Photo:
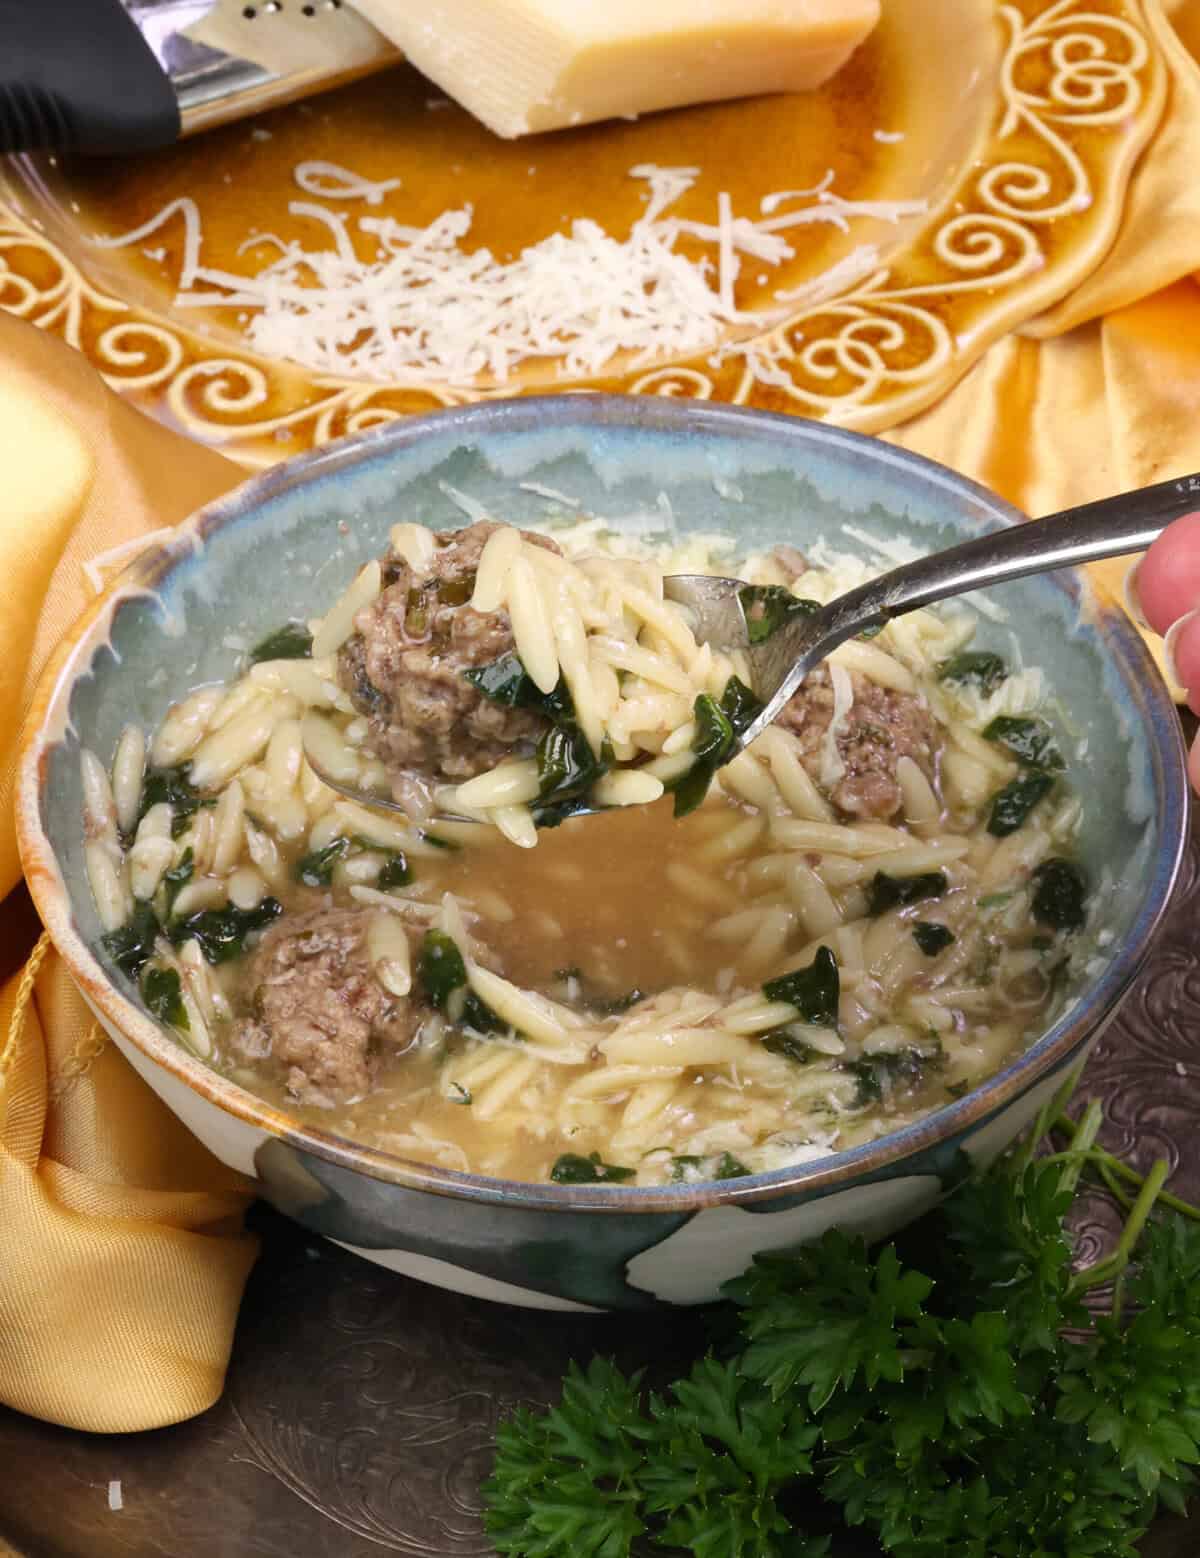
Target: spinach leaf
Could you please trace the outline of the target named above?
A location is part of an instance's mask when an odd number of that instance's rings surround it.
[[[577,797],[543,806],[535,801],[531,806],[531,814],[536,827],[540,829],[552,829],[569,819],[587,810],[589,805],[586,797]]]
[[[763,1035],[761,1041],[763,1048],[770,1052],[781,1056],[799,1065],[808,1065],[817,1058],[818,1052],[795,1035],[788,1025],[768,1031]]]
[[[817,949],[812,965],[794,970],[764,984],[761,989],[768,1000],[788,1002],[798,1010],[800,1021],[813,1025],[833,1027],[837,1024],[840,984],[837,960],[831,949],[823,945]]]
[[[455,1082],[450,1084],[458,1096],[450,1100],[450,1101],[463,1106],[470,1106],[474,1100],[471,1091],[462,1086],[460,1083]]]
[[[144,1001],[150,1012],[160,1020],[186,1032],[190,1030],[190,1024],[182,998],[181,978],[175,969],[150,966],[146,968],[141,981],[141,988]]]
[[[561,677],[550,694],[544,694],[529,676],[515,651],[508,651],[495,662],[463,672],[464,677],[483,697],[502,706],[530,709],[557,723],[574,718],[574,706],[565,680]]]
[[[203,910],[174,923],[168,930],[169,938],[176,946],[193,937],[198,941],[205,960],[214,965],[230,961],[242,954],[247,935],[265,927],[283,912],[283,905],[273,897],[266,897],[253,909],[241,909],[233,905],[218,909]]]
[[[593,1152],[586,1156],[568,1153],[560,1155],[551,1169],[550,1178],[554,1183],[565,1184],[617,1183],[633,1178],[635,1173],[633,1168],[611,1165],[602,1161],[598,1152]]]
[[[458,1020],[460,1025],[480,1034],[484,1034],[509,1031],[509,1025],[497,1016],[477,995],[473,990],[467,990],[461,1014]]]
[[[330,885],[335,864],[351,849],[351,839],[340,835],[327,845],[300,858],[293,867],[293,877],[307,886],[314,888],[326,887]]]
[[[780,586],[758,586],[746,585],[738,593],[745,621],[749,643],[754,645],[765,641],[798,616],[810,617],[821,609],[817,601],[795,597],[787,588]]]
[[[171,836],[176,839],[185,831],[190,818],[202,805],[215,806],[215,798],[203,796],[190,782],[190,764],[186,763],[173,767],[148,769],[144,779],[138,814],[139,822],[154,805],[167,802],[172,808]]]
[[[962,1098],[970,1091],[971,1083],[965,1079],[946,1084],[945,1091],[952,1099],[957,1100]]]
[[[720,701],[720,707],[736,735],[740,735],[753,721],[763,709],[763,704],[746,684],[734,675],[727,682]]]
[[[149,902],[137,899],[131,918],[121,926],[101,937],[101,945],[119,969],[130,978],[137,978],[143,967],[153,955],[155,941],[160,931],[159,922]]]
[[[940,664],[938,673],[940,680],[977,686],[983,696],[990,696],[1007,678],[1009,673],[1006,663],[1000,656],[988,651],[965,651]]]
[[[1065,764],[1051,728],[1043,719],[1033,717],[999,716],[990,722],[983,732],[985,738],[1006,747],[1022,765],[1048,771],[1061,771]]]
[[[478,668],[469,669],[463,672],[465,679],[484,697],[493,702],[506,707],[535,708],[542,694],[528,675],[515,651],[509,651],[492,663]]]
[[[467,983],[467,972],[462,954],[454,940],[444,932],[431,928],[424,936],[418,961],[418,976],[430,1002],[436,1009],[444,1011],[450,995]]]
[[[749,1176],[753,1172],[727,1151],[714,1161],[711,1175],[700,1175],[703,1165],[714,1160],[694,1155],[680,1155],[672,1157],[672,1181],[679,1182],[689,1179],[695,1180],[701,1177],[717,1181]],[[688,1170],[697,1171],[689,1174]]]
[[[249,667],[264,661],[289,659],[312,658],[313,636],[303,622],[292,620],[260,641],[248,654],[247,661]]]
[[[1086,918],[1085,904],[1087,885],[1083,872],[1074,863],[1059,857],[1053,857],[1041,863],[1034,871],[1031,879],[1035,888],[1032,904],[1033,917],[1039,922],[1061,931],[1073,931],[1082,927]]]
[[[868,895],[868,915],[878,916],[897,906],[908,905],[921,900],[940,896],[945,893],[949,882],[944,872],[938,871],[903,877],[893,877],[877,870],[872,880]]]
[[[713,777],[713,769],[707,764],[696,762],[683,775],[667,784],[665,788],[674,795],[674,815],[677,819],[689,814],[704,803]]]
[[[930,1070],[944,1063],[940,1052],[926,1053],[914,1047],[907,1047],[897,1051],[862,1057],[841,1063],[841,1069],[856,1079],[858,1086],[850,1107],[863,1108],[875,1103],[885,1103],[898,1091],[907,1091],[917,1086]]]
[[[708,694],[698,694],[693,706],[693,717],[697,730],[693,748],[695,759],[691,768],[665,787],[675,796],[674,817],[679,818],[698,808],[706,797],[714,773],[721,764],[733,743],[736,730],[730,711],[741,720],[753,704],[757,707],[748,715],[747,724],[761,705],[740,681],[730,694],[735,677],[726,687],[722,702],[729,697],[730,712],[720,705]]]
[[[574,724],[559,724],[548,729],[539,741],[536,752],[540,787],[538,801],[543,807],[569,800],[581,801],[594,783],[608,771],[612,763],[603,757],[597,758],[583,732]]]
[[[178,863],[164,874],[162,880],[164,886],[166,916],[170,917],[175,901],[180,891],[194,876],[194,852],[190,846],[183,853]]]
[[[1019,829],[1036,805],[1049,794],[1055,782],[1051,775],[1035,769],[1031,769],[1007,784],[994,796],[987,826],[988,832],[997,837],[1005,837]]]
[[[622,1014],[638,1003],[646,998],[646,993],[639,988],[635,987],[622,995],[611,997],[589,997],[584,1000],[589,1010],[600,1016],[609,1016]]]
[[[700,694],[695,699],[693,716],[696,727],[696,736],[693,743],[693,749],[697,762],[706,764],[715,770],[733,742],[734,732],[731,720],[709,694]]]
[[[419,836],[426,842],[435,847],[447,852],[458,852],[462,847],[457,841],[440,837],[428,831],[422,831]]]
[[[936,922],[918,921],[913,928],[913,937],[922,953],[929,958],[935,957],[956,941],[955,936],[947,927]]]
[[[378,890],[388,892],[410,883],[414,877],[404,852],[389,850],[385,861],[375,884]]]

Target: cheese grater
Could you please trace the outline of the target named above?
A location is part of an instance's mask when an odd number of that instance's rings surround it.
[[[37,150],[108,155],[147,150],[199,131],[310,95],[399,62],[396,48],[344,0],[0,0],[0,154]]]

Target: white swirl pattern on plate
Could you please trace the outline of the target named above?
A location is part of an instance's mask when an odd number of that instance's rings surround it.
[[[872,432],[891,426],[937,399],[997,335],[1056,300],[1088,273],[1115,232],[1125,177],[1154,127],[1164,91],[1163,72],[1138,0],[1025,0],[996,7],[1008,35],[1000,72],[996,126],[985,152],[932,225],[895,261],[835,298],[800,309],[772,330],[704,359],[606,380],[601,387],[632,393],[730,401],[796,411]],[[412,413],[487,398],[498,392],[428,382],[380,385],[342,378],[305,376],[292,366],[256,358],[144,314],[92,284],[65,253],[15,211],[0,205],[0,304],[87,352],[108,382],[201,439],[255,465]],[[1051,229],[1067,220],[1081,224],[1073,242],[1050,241]]]

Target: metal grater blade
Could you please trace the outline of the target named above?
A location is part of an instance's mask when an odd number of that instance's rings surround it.
[[[273,106],[328,89],[343,82],[398,63],[402,57],[392,44],[343,0],[121,0],[177,91],[184,135],[247,116]]]

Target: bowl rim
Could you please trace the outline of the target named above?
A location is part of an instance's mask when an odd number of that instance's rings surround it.
[[[295,488],[371,462],[458,427],[477,440],[491,433],[537,433],[549,425],[702,434],[766,434],[804,446],[842,447],[861,460],[900,466],[924,481],[975,499],[1002,524],[1021,523],[1025,515],[983,486],[932,460],[855,432],[799,417],[725,405],[588,393],[487,401],[398,420],[298,456],[257,474],[184,519],[167,539],[154,541],[109,583],[64,633],[39,678],[20,738],[15,805],[18,845],[29,890],[50,937],[85,999],[104,1025],[114,1028],[144,1056],[215,1108],[313,1157],[382,1182],[457,1199],[551,1211],[685,1214],[716,1205],[751,1205],[800,1192],[824,1194],[846,1182],[903,1175],[905,1161],[953,1139],[997,1113],[1058,1067],[1112,1014],[1140,969],[1172,895],[1185,853],[1190,807],[1182,724],[1147,647],[1120,607],[1099,598],[1083,575],[1070,573],[1080,608],[1103,634],[1105,649],[1130,688],[1150,740],[1155,796],[1164,836],[1132,928],[1100,978],[1038,1040],[972,1091],[893,1132],[822,1158],[729,1181],[682,1186],[569,1186],[494,1178],[417,1162],[307,1124],[231,1082],[187,1051],[119,989],[75,926],[68,891],[40,814],[49,754],[69,726],[69,701],[76,679],[86,674],[116,612],[126,602],[152,595],[169,572],[201,554],[206,538]]]

